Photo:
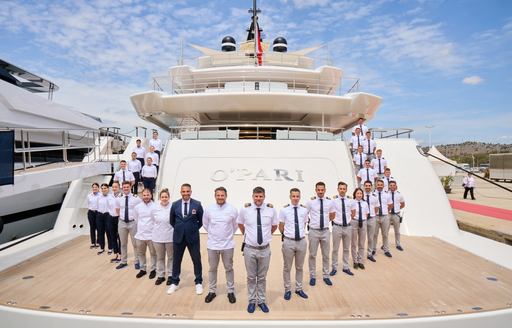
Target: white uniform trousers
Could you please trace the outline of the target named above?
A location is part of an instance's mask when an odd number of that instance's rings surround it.
[[[303,274],[303,268],[307,251],[307,242],[305,238],[296,241],[288,238],[284,238],[282,245],[282,250],[284,263],[283,270],[283,275],[284,287],[285,291],[291,291],[291,270],[294,259],[295,261],[295,291],[299,291],[302,290]]]
[[[367,223],[364,219],[360,228],[358,220],[352,220],[351,222],[352,230],[352,234],[351,247],[353,262],[356,263],[364,263],[365,256],[365,243],[367,232],[366,233]]]
[[[350,224],[345,227],[341,226],[342,225],[333,224],[332,234],[333,246],[331,259],[332,263],[332,269],[337,271],[338,267],[338,261],[339,257],[338,254],[341,241],[342,242],[343,250],[343,270],[349,269],[349,259],[351,243],[352,233],[352,228]]]

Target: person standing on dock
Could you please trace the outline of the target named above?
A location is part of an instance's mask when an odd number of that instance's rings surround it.
[[[401,193],[397,191],[397,185],[396,181],[390,181],[389,185],[388,198],[388,208],[390,220],[390,225],[393,225],[395,236],[395,240],[396,248],[400,251],[404,250],[400,242],[400,225],[402,221],[402,217],[399,212],[405,207],[405,202],[404,198]]]
[[[165,273],[167,273],[167,285],[171,285],[173,251],[173,228],[170,224],[170,195],[168,189],[164,188],[160,192],[159,196],[160,202],[155,208],[153,212],[153,220],[154,222],[152,236],[152,240],[156,253],[156,262],[157,260],[156,268],[158,277],[155,282],[155,285],[161,285],[165,280]]]
[[[208,234],[207,247],[209,267],[209,291],[205,299],[205,303],[209,303],[216,297],[217,287],[217,271],[220,259],[222,258],[226,276],[227,294],[228,299],[231,304],[236,302],[234,283],[233,259],[235,244],[234,235],[238,227],[237,222],[238,212],[236,208],[230,204],[226,202],[227,194],[227,190],[223,187],[219,187],[214,190],[214,195],[216,203],[208,207],[203,216],[203,226]]]
[[[130,235],[135,257],[137,259],[137,253],[135,237],[137,226],[135,214],[135,208],[141,201],[139,197],[131,193],[131,184],[128,180],[122,183],[122,196],[116,199],[116,203],[117,215],[119,216],[118,229],[121,247],[121,263],[115,269],[122,269],[127,266],[128,235]]]
[[[367,218],[369,214],[369,207],[365,200],[363,199],[364,193],[361,188],[356,188],[353,194],[354,200],[352,204],[351,212],[352,219],[351,223],[352,227],[352,234],[351,247],[354,269],[365,269],[364,265],[365,245],[365,241],[367,233],[366,231],[367,227]]]
[[[246,203],[239,213],[237,222],[240,230],[244,237],[244,242],[242,248],[247,275],[248,303],[247,312],[252,313],[255,311],[256,305],[265,313],[269,313],[269,309],[266,303],[266,278],[269,266],[271,253],[270,248],[273,233],[278,227],[279,220],[276,211],[271,203],[264,203],[265,197],[265,190],[261,187],[254,187],[252,197],[252,203]]]
[[[99,247],[96,243],[97,241],[96,215],[97,217],[97,200],[100,195],[99,190],[99,184],[95,182],[91,186],[92,191],[87,197],[88,210],[87,215],[90,231],[91,249]]]
[[[477,199],[474,196],[475,179],[472,173],[468,173],[467,176],[464,177],[463,182],[463,186],[465,190],[464,193],[463,198],[466,199],[467,199],[468,192],[470,193],[472,201],[473,200]]]
[[[148,189],[144,189],[142,193],[142,201],[134,209],[135,215],[135,219],[137,223],[137,231],[135,235],[137,255],[139,261],[140,269],[135,278],[140,278],[147,274],[146,253],[146,249],[149,248],[151,264],[149,270],[150,272],[149,279],[155,278],[156,274],[156,252],[152,242],[154,223],[153,216],[155,208],[154,202],[152,200],[152,191]]]
[[[390,225],[388,214],[389,213],[387,204],[388,200],[388,195],[386,191],[384,191],[384,181],[380,179],[377,181],[375,193],[379,206],[377,210],[376,221],[376,225],[374,233],[374,242],[375,246],[371,256],[376,256],[376,252],[375,250],[377,245],[379,229],[380,227],[382,239],[382,246],[381,248],[386,256],[391,258],[392,256],[389,250],[389,246],[388,237]]]
[[[293,263],[295,259],[295,276],[296,280],[295,287],[295,294],[305,299],[309,298],[303,290],[303,268],[307,250],[307,242],[305,238],[305,233],[308,216],[308,212],[307,208],[299,203],[301,195],[300,189],[292,188],[289,195],[291,203],[285,206],[279,213],[279,229],[283,237],[282,250],[284,263],[283,270],[284,290],[285,288],[284,299],[289,301],[291,297],[291,281],[290,274]]]
[[[181,265],[185,249],[188,249],[193,263],[195,280],[194,281],[197,296],[203,293],[202,281],[203,283],[200,247],[200,239],[199,230],[202,226],[203,209],[200,202],[191,198],[192,190],[190,184],[186,183],[181,185],[180,193],[182,198],[173,203],[170,210],[170,223],[174,230],[173,235],[173,266],[171,280],[171,284],[166,294],[172,294],[177,290],[180,281]]]
[[[306,205],[309,215],[309,232],[308,236],[309,240],[309,260],[310,286],[316,286],[316,257],[319,245],[320,245],[322,256],[322,274],[324,283],[329,286],[332,286],[332,282],[329,277],[329,267],[330,237],[329,224],[335,217],[335,212],[331,198],[325,197],[326,190],[325,183],[321,182],[317,182],[315,186],[316,197],[312,197],[307,203]]]
[[[351,218],[351,210],[353,201],[346,196],[348,185],[344,182],[340,181],[338,184],[338,194],[333,200],[335,213],[335,218],[332,222],[333,225],[332,230],[333,248],[331,257],[332,269],[329,276],[333,276],[337,274],[338,264],[338,255],[340,244],[342,241],[343,251],[343,267],[342,271],[348,275],[352,276],[353,274],[349,268],[349,259],[352,235]]]

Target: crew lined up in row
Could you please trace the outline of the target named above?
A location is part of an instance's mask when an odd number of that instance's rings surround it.
[[[282,235],[284,300],[289,300],[292,295],[290,272],[294,260],[296,272],[295,294],[304,299],[309,298],[303,289],[303,265],[309,247],[309,286],[316,286],[316,257],[319,246],[322,254],[322,278],[325,285],[332,286],[331,277],[337,275],[339,246],[343,246],[342,272],[354,276],[349,266],[349,254],[351,250],[354,269],[364,269],[365,258],[376,263],[378,233],[380,229],[382,237],[382,252],[388,257],[392,257],[388,241],[390,225],[394,226],[396,249],[403,251],[400,241],[400,212],[405,206],[404,198],[397,190],[396,181],[390,181],[388,192],[384,191],[384,180],[378,179],[376,192],[372,194],[372,181],[365,181],[364,189],[356,188],[353,192],[353,198],[348,198],[347,183],[338,182],[337,195],[332,199],[326,196],[325,184],[319,181],[315,186],[316,196],[310,199],[305,206],[300,204],[301,194],[300,189],[292,188],[289,195],[290,201],[278,214],[273,205],[265,202],[265,190],[261,187],[253,188],[252,202],[244,204],[240,211],[226,202],[228,192],[222,186],[214,190],[215,202],[204,211],[200,202],[191,198],[192,191],[190,184],[182,184],[180,191],[182,198],[169,205],[169,192],[165,189],[161,191],[158,205],[151,201],[151,190],[145,189],[142,194],[142,200],[130,192],[131,183],[125,181],[122,186],[123,192],[113,203],[114,209],[100,214],[113,213],[117,215],[122,257],[117,269],[127,267],[127,243],[129,234],[140,264],[140,270],[135,277],[140,278],[147,274],[146,249],[149,248],[151,260],[149,279],[159,276],[155,283],[160,286],[166,279],[169,286],[167,293],[172,294],[177,291],[180,281],[181,264],[184,252],[188,248],[193,261],[196,293],[203,294],[199,229],[203,226],[208,233],[207,245],[209,268],[209,291],[204,302],[209,303],[216,297],[218,265],[221,257],[225,268],[229,303],[236,303],[234,284],[233,257],[235,245],[234,235],[238,228],[244,236],[242,248],[247,274],[248,304],[247,311],[252,314],[258,306],[264,313],[269,311],[266,301],[266,277],[270,261],[270,245],[273,234],[278,228]],[[102,185],[102,195],[108,192],[108,185]],[[103,209],[98,207],[96,216]]]

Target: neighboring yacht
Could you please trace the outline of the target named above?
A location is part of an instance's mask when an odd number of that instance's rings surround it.
[[[178,327],[281,327],[286,326],[309,327],[327,326],[348,327],[504,327],[512,323],[512,253],[509,246],[459,230],[445,193],[429,161],[418,152],[416,140],[397,137],[409,135],[410,130],[382,129],[383,138],[377,140],[378,148],[382,149],[406,203],[401,227],[403,252],[392,247],[393,258],[385,257],[378,247],[377,263],[368,263],[366,270],[357,270],[354,277],[339,273],[331,279],[334,285],[303,286],[310,299],[305,300],[294,296],[288,301],[283,299],[281,236],[276,235],[271,243],[270,269],[267,278],[267,303],[271,309],[269,313],[246,313],[246,273],[240,248],[244,237],[237,234],[234,261],[235,287],[238,301],[233,305],[223,296],[208,304],[194,292],[191,261],[187,255],[183,261],[182,282],[178,291],[172,295],[166,295],[165,288],[146,278],[136,279],[131,260],[128,268],[116,270],[107,257],[89,249],[85,198],[92,182],[108,181],[108,177],[100,175],[74,181],[70,186],[55,226],[52,231],[0,252],[0,320],[7,327],[63,327],[74,326],[129,327],[155,327],[163,325]],[[353,126],[358,118],[372,119],[381,103],[381,97],[353,89],[346,93],[341,91],[343,76],[341,68],[317,65],[309,55],[315,48],[291,51],[285,38],[277,35],[271,45],[262,41],[255,0],[247,39],[238,45],[235,39],[230,36],[223,38],[220,51],[194,45],[202,54],[195,67],[182,65],[171,68],[165,82],[170,88],[137,93],[130,98],[138,115],[172,133],[161,155],[157,189],[168,187],[173,201],[180,198],[180,184],[191,183],[194,197],[206,205],[214,202],[214,188],[224,186],[227,190],[228,202],[239,208],[251,201],[252,189],[259,185],[266,189],[266,200],[279,210],[289,203],[289,189],[295,187],[301,188],[303,204],[313,195],[316,181],[325,181],[329,195],[336,195],[338,181],[346,181],[351,192],[357,186],[351,154],[342,132]],[[206,234],[201,234],[203,275],[207,276]],[[219,293],[226,292],[225,280],[219,273]],[[305,282],[308,277],[305,264]]]

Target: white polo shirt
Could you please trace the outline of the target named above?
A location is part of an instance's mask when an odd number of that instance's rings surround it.
[[[118,215],[116,210],[118,205],[118,203],[117,199],[120,197],[122,197],[122,194],[120,193],[117,194],[117,196],[113,193],[109,194],[112,196],[113,201],[110,208],[109,209],[109,214],[113,217],[118,217]]]
[[[342,225],[343,223],[343,202],[344,202],[346,221],[347,225],[349,225],[351,220],[351,212],[353,200],[347,197],[342,197],[338,195],[336,195],[333,199],[334,208],[336,213],[336,216],[333,222],[337,224]]]
[[[151,138],[149,141],[149,145],[154,147],[156,151],[161,151],[162,149],[162,143],[161,139],[157,138],[158,139]]]
[[[122,169],[118,171],[117,171],[114,176],[114,181],[117,181],[121,183],[125,181],[133,182],[135,181],[135,177],[134,177],[132,172],[131,171],[127,169],[123,170]]]
[[[143,147],[142,146],[140,147],[135,146],[132,151],[136,153],[137,158],[145,158],[146,153],[146,149]]]
[[[322,198],[314,197],[305,204],[308,210],[310,219],[309,224],[310,228],[316,229],[320,229],[320,212],[322,202],[323,204],[323,211],[324,229],[329,227],[329,213],[334,213],[335,211],[332,200],[325,196]]]
[[[140,172],[142,168],[141,162],[139,160],[135,159],[136,160],[130,160],[128,163],[128,170],[129,170],[133,173],[140,173]]]
[[[155,204],[152,214],[153,220],[153,228],[151,240],[154,242],[163,243],[173,243],[173,232],[174,230],[170,223],[170,209],[172,204],[170,203],[166,206],[159,204]]]
[[[150,166],[146,165],[144,165],[141,171],[141,176],[147,178],[156,178],[157,176],[157,171],[156,167],[152,165]]]
[[[100,192],[94,193],[91,192],[87,197],[87,204],[88,210],[90,210],[97,211],[98,203],[98,198],[101,194]]]
[[[203,226],[208,233],[207,248],[213,250],[223,250],[235,248],[235,243],[233,237],[238,227],[237,224],[238,211],[235,207],[228,203],[221,204],[223,205],[214,204],[210,205],[205,211],[202,218]]]
[[[299,205],[287,204],[279,213],[279,222],[284,224],[284,234],[286,237],[294,239],[295,237],[295,208],[297,208],[297,213],[299,233],[299,237],[302,238],[305,236],[305,228],[308,218],[308,211],[306,207],[302,205],[298,204]]]
[[[387,160],[383,157],[379,158],[377,157],[371,160],[371,166],[377,173],[378,174],[384,174],[384,171],[387,166]]]
[[[152,200],[147,203],[141,202],[135,206],[134,210],[135,218],[137,221],[137,231],[134,237],[139,240],[152,240],[154,223],[153,218],[153,213],[155,204]]]
[[[146,161],[148,157],[151,157],[152,159],[152,164],[158,166],[159,164],[159,155],[157,153],[153,152],[148,152],[146,155],[145,159]]]
[[[100,195],[97,199],[98,201],[98,212],[103,213],[110,213],[110,209],[112,208],[115,201],[114,197],[110,194],[105,195],[101,194]]]
[[[257,239],[257,206],[253,203],[248,203],[240,210],[237,222],[239,224],[243,224],[245,228],[245,244],[252,246],[264,246],[269,244],[272,238],[272,226],[277,226],[279,222],[276,210],[275,210],[271,204],[263,203],[260,209],[262,236],[262,244],[258,244]]]

